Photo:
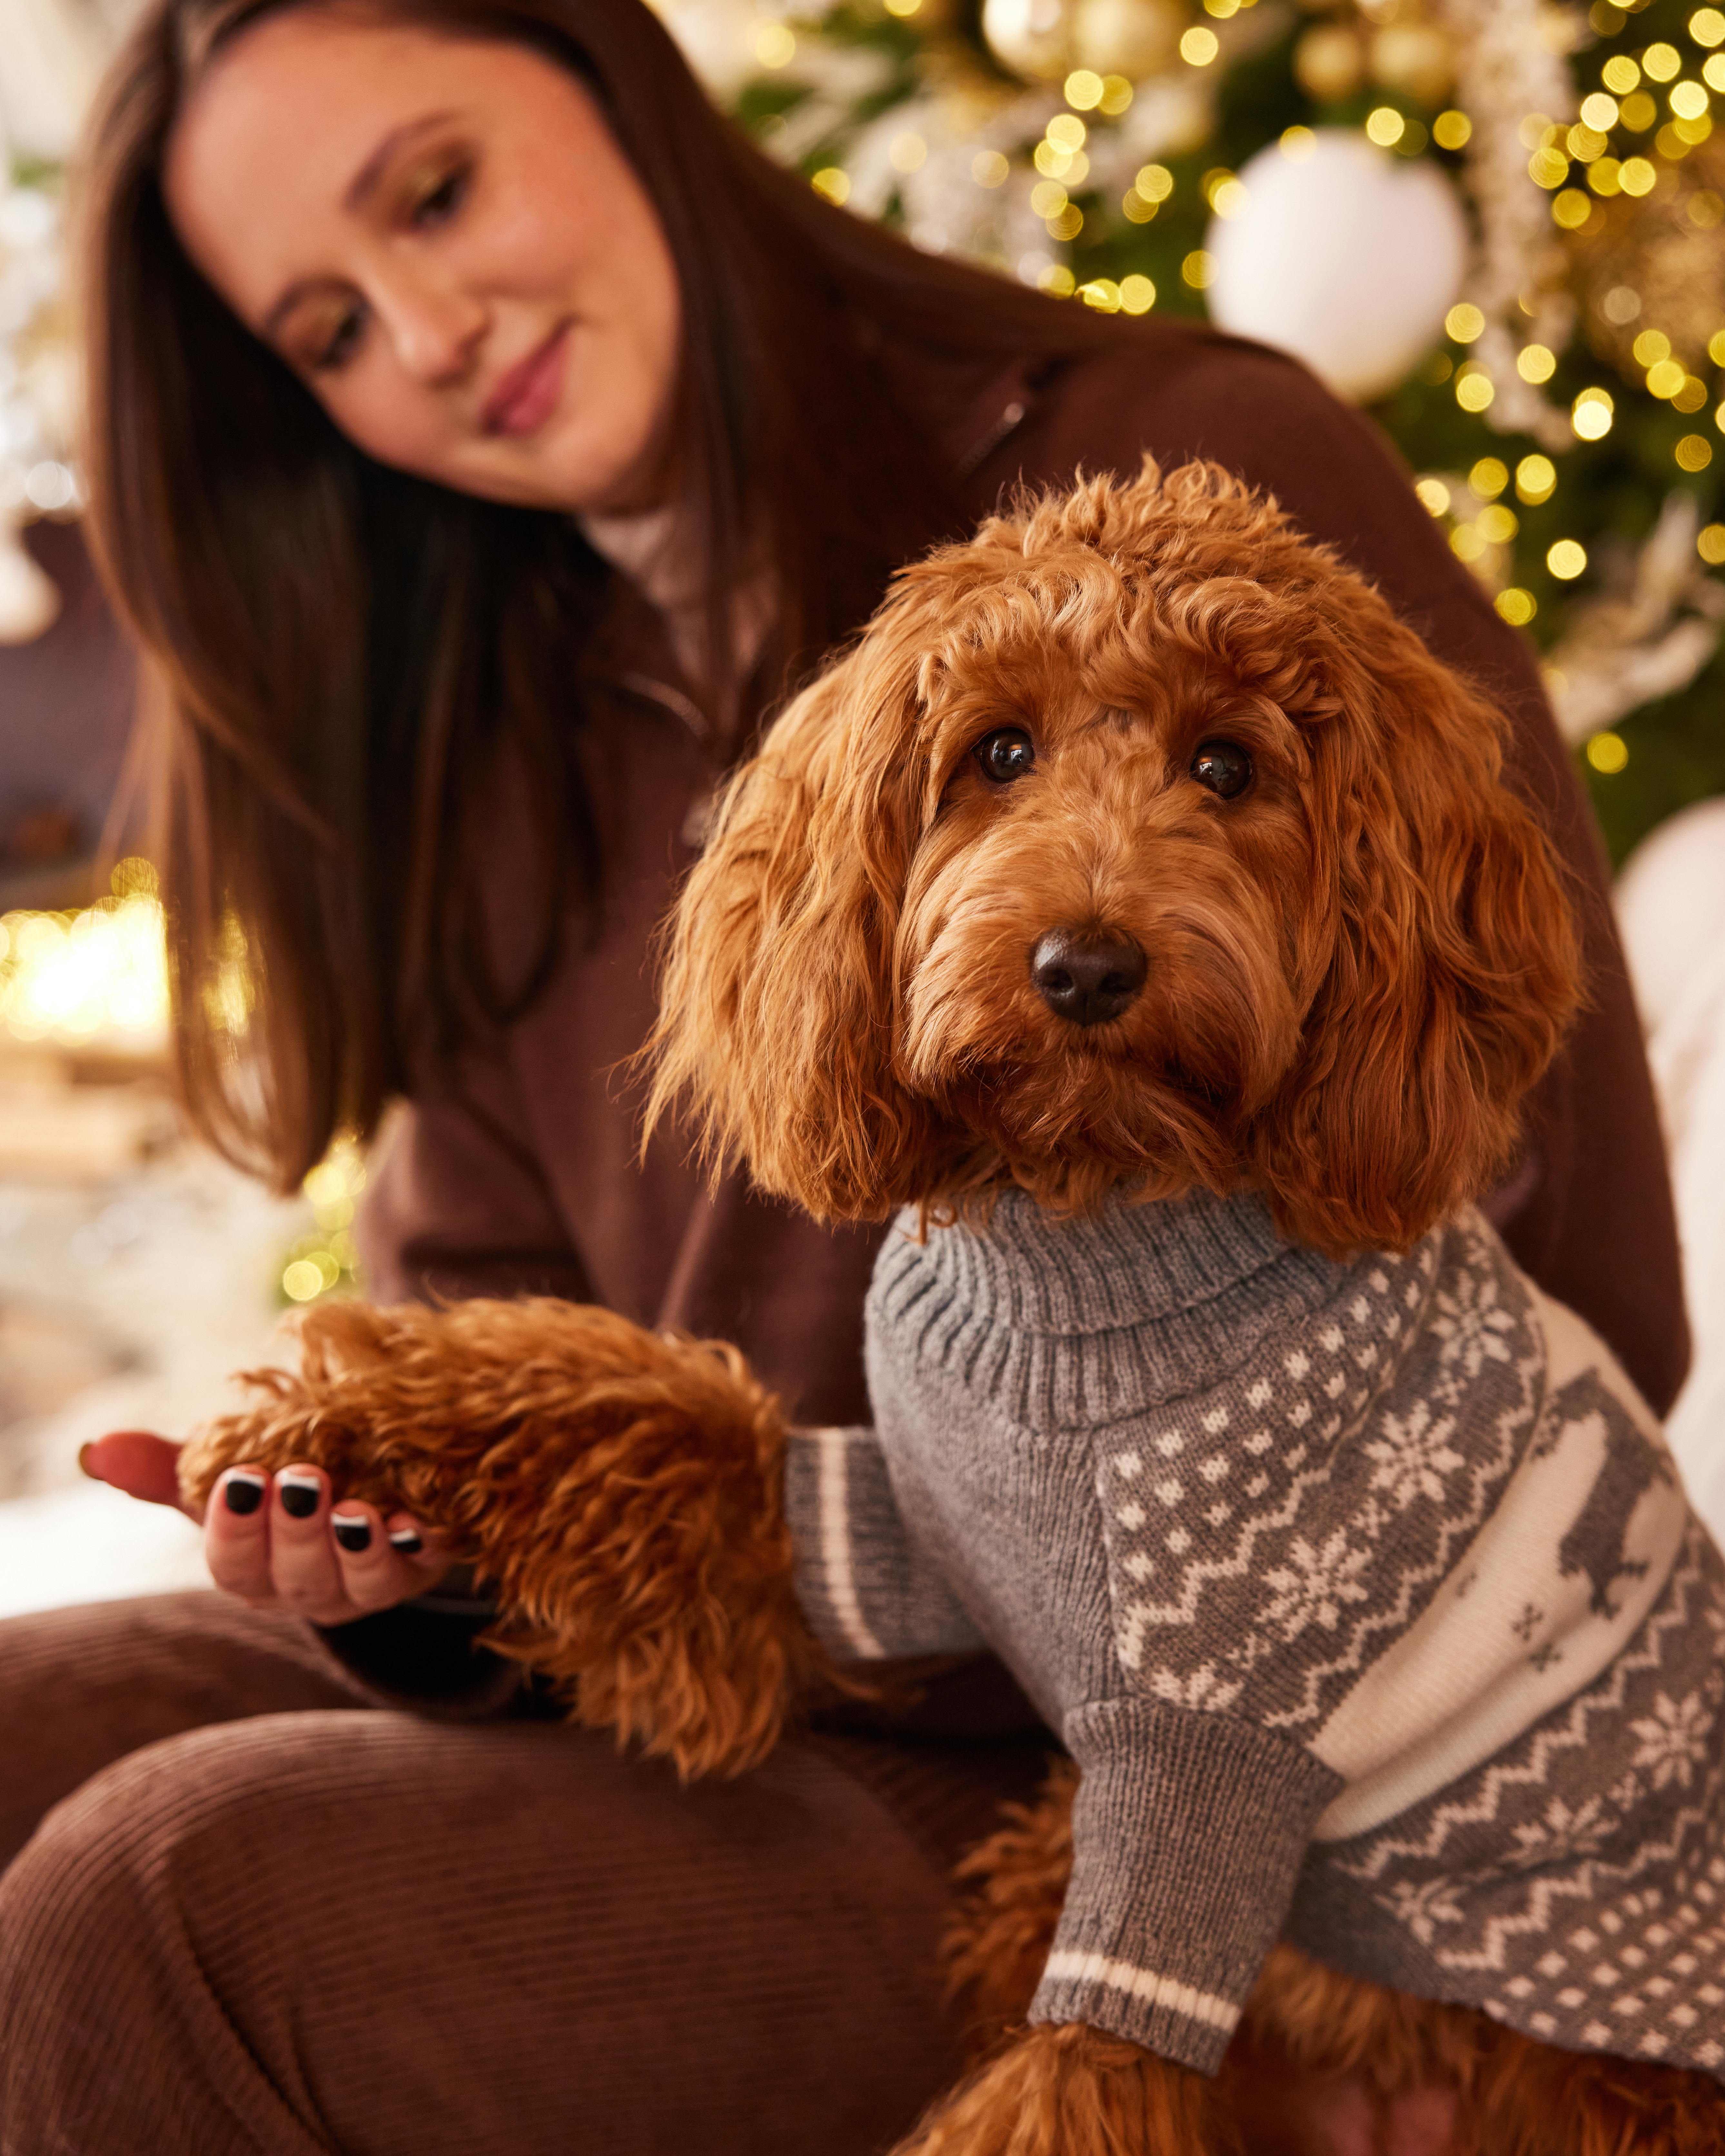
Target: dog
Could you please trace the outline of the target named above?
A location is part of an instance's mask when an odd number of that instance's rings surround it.
[[[1502,778],[1502,721],[1345,566],[1216,468],[1142,475],[1019,503],[905,572],[857,644],[795,701],[728,789],[669,931],[648,1120],[684,1111],[709,1160],[742,1157],[761,1187],[829,1220],[901,1215],[869,1300],[872,1431],[788,1431],[734,1353],[542,1304],[310,1315],[302,1376],[264,1376],[265,1407],[215,1426],[185,1462],[194,1501],[228,1464],[315,1460],[349,1494],[410,1506],[498,1584],[497,1645],[545,1670],[577,1712],[701,1773],[758,1759],[808,1692],[899,1652],[993,1645],[1061,1732],[1079,1767],[979,1854],[952,1963],[1006,2035],[907,2145],[925,2155],[1163,2150],[1219,2156],[1253,2125],[1224,2066],[1257,2050],[1392,2094],[1437,2075],[1457,2092],[1456,2148],[1675,2156],[1725,2145],[1725,1761],[1722,1761],[1725,1569],[1687,1510],[1651,1417],[1600,1342],[1520,1276],[1472,1204],[1513,1158],[1521,1103],[1552,1057],[1580,993],[1576,936],[1551,849]]]

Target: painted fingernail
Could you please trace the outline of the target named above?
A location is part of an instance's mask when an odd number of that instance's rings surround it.
[[[362,1553],[371,1546],[372,1534],[370,1522],[363,1516],[345,1516],[331,1513],[331,1521],[336,1539],[341,1548],[351,1553]]]
[[[316,1476],[290,1470],[278,1476],[276,1486],[283,1509],[291,1517],[297,1519],[309,1518],[316,1512],[321,1496],[321,1481]]]
[[[232,1513],[243,1517],[255,1513],[263,1502],[266,1487],[265,1477],[251,1471],[234,1469],[228,1471],[223,1479],[223,1498],[226,1508]]]
[[[405,1555],[417,1553],[424,1548],[423,1539],[416,1531],[410,1527],[393,1531],[388,1537],[392,1548]]]

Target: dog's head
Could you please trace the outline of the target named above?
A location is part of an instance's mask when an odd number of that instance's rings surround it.
[[[1136,484],[1087,481],[1066,497],[1026,502],[905,572],[860,641],[794,702],[732,785],[670,928],[651,1116],[685,1096],[711,1157],[743,1156],[759,1185],[826,1219],[875,1218],[901,1202],[958,1206],[1009,1180],[1055,1206],[1089,1207],[1113,1188],[1147,1197],[1256,1184],[1292,1239],[1333,1253],[1404,1246],[1487,1181],[1513,1146],[1517,1106],[1553,1054],[1577,997],[1577,946],[1550,847],[1500,778],[1500,721],[1358,578],[1218,468],[1194,463],[1163,479],[1149,462]]]

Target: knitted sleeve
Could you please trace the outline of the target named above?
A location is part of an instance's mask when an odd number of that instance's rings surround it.
[[[927,1551],[921,1547],[900,1512],[875,1433],[862,1427],[791,1431],[785,1455],[784,1505],[797,1554],[797,1589],[805,1613],[820,1640],[842,1656],[881,1658],[969,1650],[986,1644]]]
[[[1215,2071],[1266,1956],[1282,1928],[1314,1821],[1343,1784],[1306,1747],[1230,1717],[1133,1697],[1092,1702],[1068,1717],[1063,1734],[1082,1773],[1073,1817],[1074,1867],[1055,1943],[1029,2015],[1033,2022],[1085,2021],[1205,2073]]]

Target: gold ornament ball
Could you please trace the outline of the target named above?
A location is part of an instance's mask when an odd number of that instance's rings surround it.
[[[1188,18],[1176,0],[1076,0],[1073,26],[1074,56],[1079,64],[1102,75],[1115,74],[1137,82],[1173,66]]]
[[[1361,82],[1364,70],[1364,55],[1358,38],[1352,28],[1343,24],[1322,23],[1312,27],[1301,36],[1296,49],[1294,64],[1296,76],[1307,94],[1321,103],[1337,102],[1351,95]]]
[[[1061,80],[1069,69],[1073,43],[1075,0],[985,0],[981,23],[983,38],[995,59],[1009,72],[1028,81]]]
[[[1719,241],[1717,207],[1725,194],[1725,136],[1717,134],[1694,149],[1674,168],[1675,186],[1636,197],[1625,192],[1595,200],[1585,223],[1566,238],[1574,285],[1583,300],[1585,330],[1593,350],[1637,384],[1662,361],[1676,361],[1688,375],[1709,372],[1708,340],[1725,321],[1725,249]],[[1696,408],[1694,403],[1678,394],[1677,409]]]
[[[1370,67],[1373,80],[1384,88],[1401,92],[1415,102],[1428,108],[1441,104],[1455,79],[1455,54],[1450,38],[1433,23],[1391,23],[1379,28],[1371,39]]]

